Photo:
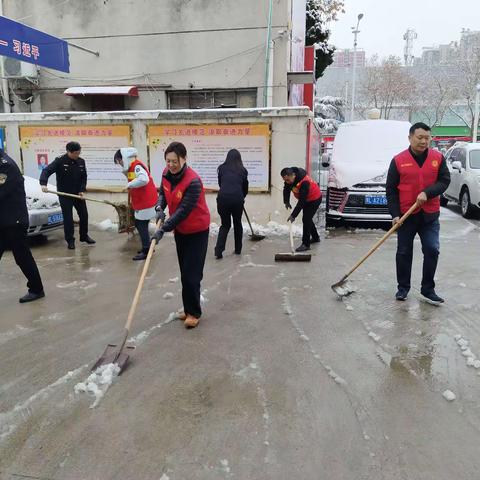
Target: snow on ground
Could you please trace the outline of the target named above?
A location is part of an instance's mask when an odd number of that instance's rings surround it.
[[[72,378],[80,374],[87,366],[87,364],[77,369],[69,372],[51,384],[43,388],[31,396],[26,401],[17,404],[9,411],[0,414],[0,442],[14,432],[22,422],[26,422],[31,415],[33,406],[35,405],[37,401],[48,400],[53,391],[58,387],[68,382]]]
[[[178,276],[176,277],[170,278],[169,281],[171,283],[177,283],[179,281],[179,277]]]
[[[448,390],[448,389],[444,391],[442,395],[448,401],[452,401],[456,399],[456,395],[450,390]]]
[[[95,408],[99,403],[113,382],[115,377],[120,373],[120,367],[116,364],[111,363],[106,365],[102,365],[93,372],[90,375],[84,382],[77,383],[74,388],[75,393],[83,393],[92,394],[95,398],[95,400],[89,408]]]
[[[9,341],[24,335],[28,334],[34,330],[20,325],[15,325],[17,326],[13,329],[0,334],[0,345],[4,344]]]
[[[471,348],[469,346],[469,341],[459,334],[456,334],[454,338],[461,351],[461,355],[465,357],[467,366],[472,366],[476,369],[480,369],[480,360],[478,359],[476,354],[472,352]]]
[[[175,295],[171,292],[167,292],[163,294],[163,299],[169,299],[173,297]]]
[[[88,290],[91,289],[96,288],[98,284],[94,282],[95,283],[90,283],[85,280],[75,280],[77,281],[67,282],[60,282],[56,284],[57,288],[63,289],[76,288],[80,288],[84,290]]]
[[[98,223],[95,223],[94,221],[93,225],[98,229],[102,231],[118,231],[118,224],[113,222],[111,219],[108,218]]]
[[[289,235],[289,227],[287,223],[279,223],[275,221],[270,221],[265,225],[263,225],[252,222],[252,227],[254,232],[261,235],[270,236],[280,236]],[[302,237],[302,228],[301,224],[293,224],[293,233],[294,237]],[[217,224],[212,222],[210,225],[210,234],[217,237],[220,226]],[[243,226],[244,232],[250,233],[250,228],[248,223],[244,223]]]
[[[166,325],[177,319],[180,312],[172,312],[168,315],[167,319],[160,323],[155,325],[149,329],[141,332],[132,337],[128,338],[128,344],[133,346],[137,346],[144,342],[151,334],[154,331],[161,328]]]

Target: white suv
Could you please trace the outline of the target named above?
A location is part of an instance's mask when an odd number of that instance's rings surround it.
[[[451,176],[451,182],[448,188],[443,195],[442,204],[444,206],[451,200],[457,202],[461,207],[462,214],[465,218],[469,218],[480,208],[480,143],[475,143],[457,142],[454,146],[450,148],[446,154],[446,160]]]

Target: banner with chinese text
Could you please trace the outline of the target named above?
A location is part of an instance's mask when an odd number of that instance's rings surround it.
[[[149,125],[148,131],[150,154],[150,165],[152,174],[157,185],[160,184],[162,172],[165,167],[164,152],[169,143],[176,141],[183,143],[186,147],[187,151],[188,164],[198,173],[207,189],[218,190],[217,167],[224,162],[227,152],[233,148],[239,150],[244,166],[248,170],[250,190],[255,191],[269,191],[270,129],[269,124],[209,124],[207,125]]]
[[[87,188],[124,188],[126,184],[126,179],[119,168],[114,165],[113,158],[116,149],[130,146],[130,125],[60,125],[58,126],[36,126],[20,127],[20,134],[24,174],[38,179],[42,169],[66,152],[66,144],[71,141],[78,141],[81,146],[81,156],[86,163],[88,178]],[[55,184],[55,175],[51,175],[49,182]]]

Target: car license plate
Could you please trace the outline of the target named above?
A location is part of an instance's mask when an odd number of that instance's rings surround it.
[[[63,216],[60,212],[60,214],[56,214],[50,215],[48,217],[48,225],[50,225],[62,222],[63,220]]]
[[[382,196],[379,195],[375,196],[365,196],[365,204],[368,205],[387,205],[387,200],[386,196]]]

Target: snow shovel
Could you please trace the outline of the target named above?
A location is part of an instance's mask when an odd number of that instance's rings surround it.
[[[252,225],[249,218],[246,210],[244,206],[243,208],[243,211],[245,215],[249,225],[251,231],[250,238],[253,241],[259,241],[264,239],[266,235],[262,235],[254,232]]]
[[[296,262],[294,261],[305,262],[311,262],[311,254],[300,252],[295,252],[293,237],[293,227],[292,222],[288,222],[289,224],[289,231],[291,251],[290,253],[281,253],[275,254],[275,261],[289,261]]]
[[[114,203],[106,200],[96,199],[89,197],[83,196],[62,192],[55,191],[51,190],[47,190],[48,193],[56,194],[57,195],[62,196],[88,201],[107,204],[114,207],[118,215],[119,220],[119,224],[118,229],[119,233],[127,232],[132,230],[133,223],[129,220],[130,214],[128,205],[121,203]]]
[[[373,254],[395,231],[399,229],[404,222],[418,207],[416,201],[409,209],[389,231],[378,241],[374,245],[355,265],[347,274],[343,276],[341,280],[331,286],[332,290],[340,297],[344,297],[349,295],[355,291],[355,290],[349,287],[347,280],[349,276]]]
[[[90,370],[94,371],[102,365],[115,364],[119,367],[119,376],[125,369],[129,359],[129,354],[122,351],[126,348],[132,350],[136,347],[125,346],[136,310],[147,272],[152,258],[156,243],[156,241],[152,239],[149,249],[136,291],[128,315],[124,330],[124,335],[120,346],[117,344],[108,344],[104,352]],[[160,219],[156,225],[157,230],[161,225],[162,223]]]

